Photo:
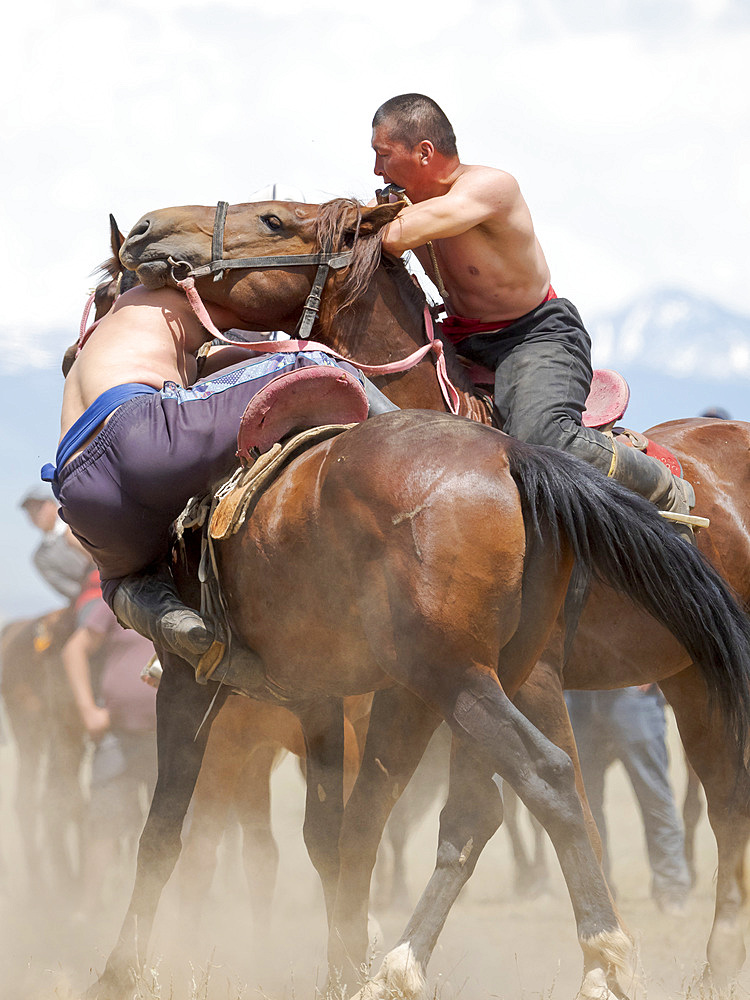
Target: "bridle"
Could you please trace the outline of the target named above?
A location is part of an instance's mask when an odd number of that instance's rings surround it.
[[[168,258],[172,280],[186,295],[195,314],[206,330],[223,343],[244,347],[251,351],[283,353],[306,351],[322,351],[340,360],[348,361],[367,375],[383,375],[404,372],[414,367],[431,351],[435,352],[437,376],[443,396],[451,412],[458,413],[459,394],[448,377],[442,341],[435,338],[432,317],[427,304],[422,313],[428,343],[404,359],[384,365],[366,365],[340,354],[328,346],[307,339],[320,309],[323,290],[330,269],[338,270],[350,264],[353,256],[353,250],[334,253],[322,251],[314,254],[294,254],[237,258],[224,258],[224,233],[228,203],[220,200],[217,205],[214,221],[211,259],[209,263],[195,267],[189,262]],[[195,286],[195,279],[212,275],[214,281],[219,281],[227,270],[300,266],[317,266],[316,275],[302,311],[294,339],[284,341],[240,342],[230,340],[219,331],[211,319]]]
[[[168,261],[172,278],[180,288],[187,277],[193,279],[212,275],[215,282],[222,279],[226,270],[318,265],[316,275],[302,311],[296,332],[298,339],[307,340],[320,309],[323,289],[328,276],[329,269],[338,270],[350,264],[353,256],[352,250],[335,253],[321,252],[314,254],[259,256],[240,258],[223,258],[224,233],[228,203],[220,200],[217,205],[212,236],[212,255],[209,263],[195,268],[188,261],[177,261],[169,256]]]

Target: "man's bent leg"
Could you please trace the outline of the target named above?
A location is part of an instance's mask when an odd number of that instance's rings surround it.
[[[504,429],[510,434],[530,443],[545,445],[566,451],[590,464],[652,502],[662,510],[687,514],[695,502],[692,487],[685,481],[673,475],[663,463],[596,430],[582,426],[581,419],[590,385],[591,372],[584,347],[569,342],[557,344],[547,339],[518,343],[512,352],[500,362],[496,371],[495,393],[496,403],[502,415],[507,414]]]

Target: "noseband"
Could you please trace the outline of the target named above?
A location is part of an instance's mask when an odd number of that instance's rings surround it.
[[[172,278],[179,287],[188,278],[198,278],[213,275],[213,281],[222,280],[225,270],[317,265],[316,275],[302,311],[296,332],[299,339],[307,339],[320,309],[323,290],[330,269],[338,270],[351,263],[353,251],[335,253],[321,252],[314,254],[263,256],[240,258],[223,258],[224,233],[228,203],[220,200],[217,205],[212,236],[212,254],[210,263],[195,268],[188,261],[178,261],[168,257]]]

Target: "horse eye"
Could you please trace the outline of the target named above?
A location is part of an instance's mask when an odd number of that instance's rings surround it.
[[[277,216],[273,215],[268,215],[261,218],[265,225],[267,225],[269,229],[276,231],[282,228],[282,222]]]

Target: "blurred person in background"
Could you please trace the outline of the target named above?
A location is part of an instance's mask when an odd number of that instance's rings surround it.
[[[101,596],[97,596],[86,605],[83,621],[73,633],[62,650],[63,662],[83,724],[94,745],[88,811],[84,837],[82,893],[80,916],[86,919],[97,913],[106,901],[107,875],[116,867],[121,842],[125,842],[128,859],[132,859],[156,779],[156,719],[154,686],[141,676],[144,667],[155,656],[152,643],[133,630],[123,630]]]
[[[77,598],[94,565],[92,559],[72,534],[69,527],[57,516],[58,505],[49,487],[42,483],[28,490],[21,498],[19,505],[25,512],[34,526],[42,533],[42,539],[32,555],[33,564],[46,583],[69,602]]]

